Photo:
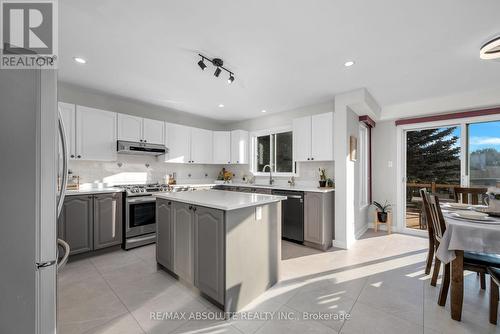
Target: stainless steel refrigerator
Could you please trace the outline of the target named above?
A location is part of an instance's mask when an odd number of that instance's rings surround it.
[[[0,333],[56,333],[56,299],[57,251],[57,211],[58,199],[63,200],[62,193],[58,192],[58,173],[61,174],[61,157],[58,153],[58,138],[60,134],[57,107],[57,73],[53,70],[8,70],[0,69],[0,183],[1,187],[0,214]]]

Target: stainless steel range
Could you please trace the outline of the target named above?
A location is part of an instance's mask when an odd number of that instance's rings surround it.
[[[168,185],[160,184],[143,184],[141,185],[124,185],[118,186],[126,191],[125,202],[125,218],[124,223],[125,239],[122,247],[127,250],[136,247],[156,242],[156,221],[155,217],[156,211],[156,198],[152,195],[154,193],[170,191]]]

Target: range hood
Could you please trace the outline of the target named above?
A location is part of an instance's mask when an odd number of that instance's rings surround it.
[[[134,142],[130,141],[118,140],[117,143],[117,153],[124,154],[147,155],[157,156],[167,154],[169,149],[165,146],[160,144],[155,144],[140,142]]]

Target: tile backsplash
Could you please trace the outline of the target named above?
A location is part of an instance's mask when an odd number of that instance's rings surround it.
[[[323,167],[326,171],[327,178],[334,178],[334,162],[332,161],[324,162],[312,161],[310,162],[297,162],[297,170],[298,176],[295,176],[296,184],[307,186],[314,186],[318,185],[319,175],[318,169]],[[249,165],[230,165],[224,167],[235,174],[234,181],[238,182],[242,181],[243,176],[252,176],[252,174],[249,170]],[[281,184],[286,184],[290,177],[280,177],[273,175],[276,184],[283,185]],[[258,176],[256,179],[256,183],[264,183],[268,181],[268,176]]]
[[[244,175],[251,176],[249,169],[249,165],[214,165],[184,164],[166,163],[154,157],[146,156],[122,155],[118,161],[114,162],[86,161],[70,161],[69,168],[74,174],[80,176],[80,185],[84,187],[100,184],[111,185],[142,183],[152,183],[157,182],[164,183],[165,179],[168,174],[176,173],[177,181],[178,184],[196,183],[212,183],[217,177],[222,167],[224,167],[235,174],[234,181],[239,183]],[[297,164],[297,170],[299,174],[296,178],[296,183],[304,185],[316,185],[318,178],[318,168],[325,168],[328,177],[334,177],[334,162],[303,162]],[[289,178],[273,176],[277,184],[286,184]],[[266,181],[266,176],[258,176],[256,182]]]
[[[218,165],[203,165],[166,163],[158,160],[157,158],[148,156],[121,156],[119,160],[115,162],[85,161],[70,161],[69,168],[74,174],[80,176],[80,182],[81,186],[89,186],[100,183],[108,185],[143,183],[165,182],[165,177],[169,174],[176,173],[177,183],[212,183],[216,178],[222,166]]]

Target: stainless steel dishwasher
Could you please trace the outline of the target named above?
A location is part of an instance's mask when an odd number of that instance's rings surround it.
[[[304,193],[297,191],[277,190],[273,190],[271,194],[275,195],[286,196],[287,200],[282,202],[282,239],[289,240],[294,242],[303,243],[304,239]]]

